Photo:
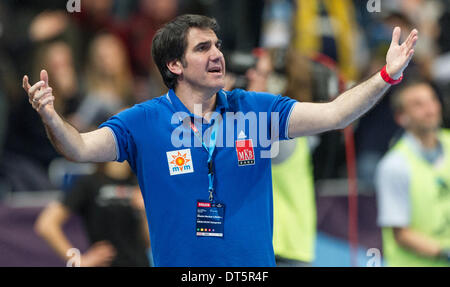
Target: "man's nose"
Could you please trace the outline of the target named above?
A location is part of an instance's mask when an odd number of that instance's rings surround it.
[[[211,49],[210,60],[215,61],[216,61],[222,58],[223,56],[223,54],[220,49],[219,49],[215,46]]]

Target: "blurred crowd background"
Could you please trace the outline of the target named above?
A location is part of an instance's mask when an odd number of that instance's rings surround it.
[[[272,65],[267,85],[270,92],[281,93],[287,90],[305,101],[328,101],[346,88],[367,78],[382,69],[394,26],[401,26],[404,37],[415,27],[421,32],[413,60],[404,77],[419,77],[432,83],[443,105],[444,127],[450,127],[450,0],[384,0],[378,1],[352,0],[149,0],[81,0],[81,12],[68,12],[65,0],[1,0],[0,5],[0,265],[56,265],[61,264],[39,239],[29,247],[36,215],[48,201],[71,189],[78,175],[94,173],[95,165],[70,163],[61,158],[50,144],[39,116],[31,107],[21,85],[23,75],[29,75],[31,83],[38,82],[40,69],[47,69],[55,97],[55,107],[59,113],[81,132],[89,131],[122,109],[164,94],[166,89],[151,57],[151,42],[157,29],[178,15],[187,13],[202,14],[216,18],[221,28],[219,36],[223,41],[223,51],[226,58],[229,88],[247,88],[263,48],[270,53]],[[380,231],[376,224],[376,206],[373,180],[377,163],[401,132],[394,119],[387,95],[374,109],[353,125],[358,177],[358,226],[360,247],[382,249]],[[346,145],[342,131],[334,131],[312,138],[312,156],[317,205],[317,227],[320,232],[346,241],[348,236]],[[88,246],[75,219],[69,232],[80,246]]]

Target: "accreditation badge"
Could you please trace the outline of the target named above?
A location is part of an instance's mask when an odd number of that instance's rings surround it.
[[[224,237],[224,212],[225,208],[224,204],[207,201],[197,201],[196,227],[196,235],[200,237]]]

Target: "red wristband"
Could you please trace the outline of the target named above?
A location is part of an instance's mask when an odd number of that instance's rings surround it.
[[[399,79],[396,80],[391,78],[387,72],[386,69],[386,65],[381,69],[380,74],[384,81],[392,85],[395,85],[401,82],[403,78],[403,74]]]

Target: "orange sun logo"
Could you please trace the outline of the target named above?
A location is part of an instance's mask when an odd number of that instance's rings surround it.
[[[184,154],[182,155],[179,151],[177,155],[172,155],[173,160],[169,163],[177,165],[180,169],[181,170],[183,170],[184,165],[190,161],[190,160],[186,158],[186,154]]]

